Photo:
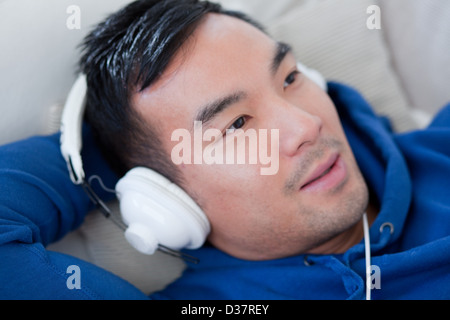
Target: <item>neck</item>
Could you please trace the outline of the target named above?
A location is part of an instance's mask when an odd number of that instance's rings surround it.
[[[361,242],[364,237],[364,232],[363,221],[362,216],[359,222],[354,225],[349,229],[335,237],[323,244],[315,248],[307,253],[314,254],[340,254],[346,252],[350,248],[355,245]],[[373,223],[376,217],[377,213],[377,209],[373,204],[369,204],[366,212],[369,226]]]

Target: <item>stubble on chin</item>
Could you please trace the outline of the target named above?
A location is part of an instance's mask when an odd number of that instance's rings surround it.
[[[330,242],[346,233],[350,237],[356,224],[360,222],[364,213],[367,209],[369,201],[369,194],[367,186],[358,168],[352,171],[354,176],[350,178],[348,183],[352,184],[343,195],[339,197],[340,200],[335,207],[329,208],[310,209],[303,208],[303,214],[305,218],[305,226],[308,230],[309,238],[309,247],[307,251],[311,251],[315,248],[322,246],[328,242]],[[327,252],[330,253],[338,253],[336,252]]]
[[[297,226],[297,230],[302,230],[298,236],[299,249],[304,253],[320,246],[330,241],[351,229],[362,219],[363,214],[367,208],[369,200],[369,192],[365,181],[353,156],[346,153],[348,153],[344,143],[332,137],[330,138],[325,138],[318,142],[318,146],[303,157],[296,170],[286,182],[283,190],[285,195],[289,197],[296,194],[299,190],[299,183],[307,173],[311,171],[311,167],[319,161],[329,150],[338,151],[341,155],[347,159],[346,163],[349,173],[345,180],[335,189],[324,197],[330,196],[330,201],[324,199],[314,205],[310,204],[299,203],[297,214],[302,217],[297,221],[301,221],[301,225]],[[289,232],[295,232],[294,228]]]

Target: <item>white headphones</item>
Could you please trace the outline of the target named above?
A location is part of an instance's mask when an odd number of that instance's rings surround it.
[[[129,171],[116,185],[115,190],[120,203],[120,210],[123,221],[127,227],[125,231],[125,237],[134,248],[145,254],[152,254],[158,249],[170,254],[179,256],[184,254],[173,252],[184,248],[193,249],[201,247],[210,231],[210,224],[205,214],[186,192],[160,174],[148,168],[136,167]],[[84,111],[87,86],[85,75],[80,75],[73,86],[64,107],[61,123],[61,152],[67,163],[71,179],[76,185],[82,185],[93,202],[109,217],[111,212],[92,189],[86,180],[80,153],[82,145],[82,137],[81,130]]]
[[[120,202],[120,208],[122,219],[126,227],[115,221],[125,232],[125,237],[134,248],[145,254],[153,254],[157,249],[179,257],[185,255],[176,251],[184,248],[193,249],[201,247],[205,241],[210,231],[210,224],[204,212],[186,192],[163,176],[151,169],[142,167],[136,167],[127,172],[125,176],[118,181],[115,188],[116,194]],[[82,185],[91,199],[108,218],[112,212],[95,193],[90,186],[85,177],[81,155],[82,141],[82,126],[87,86],[85,75],[80,75],[73,86],[70,92],[63,110],[61,125],[61,152],[67,164],[71,179],[76,185]],[[317,71],[307,68],[299,63],[297,68],[326,91],[326,83],[323,77]]]

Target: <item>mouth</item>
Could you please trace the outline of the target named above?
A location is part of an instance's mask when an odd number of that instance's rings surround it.
[[[301,191],[315,192],[329,190],[336,187],[341,184],[347,175],[347,170],[344,162],[339,154],[333,154],[323,163],[317,166],[315,170],[305,179],[305,182],[300,188]]]

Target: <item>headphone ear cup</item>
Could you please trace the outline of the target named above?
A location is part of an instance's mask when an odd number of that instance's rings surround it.
[[[116,190],[120,203],[120,209],[123,220],[128,227],[125,232],[125,236],[132,246],[142,253],[153,254],[160,244],[175,250],[179,250],[184,248],[195,249],[203,245],[210,230],[210,224],[204,212],[186,192],[163,176],[151,169],[142,167],[136,167],[129,171],[116,185]]]

